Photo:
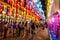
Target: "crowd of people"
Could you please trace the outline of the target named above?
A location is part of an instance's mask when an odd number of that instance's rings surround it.
[[[23,38],[29,35],[32,35],[31,39],[32,37],[33,39],[34,34],[36,33],[35,30],[38,30],[39,26],[40,28],[41,26],[43,31],[45,27],[46,29],[47,27],[47,23],[42,24],[39,22],[35,21],[35,22],[32,21],[28,22],[30,21],[23,22],[19,22],[14,21],[6,22],[8,21],[4,22],[1,22],[0,25],[0,29],[1,37],[3,33],[3,36],[4,40],[7,36],[8,33],[10,37],[12,35],[14,38],[15,36]]]

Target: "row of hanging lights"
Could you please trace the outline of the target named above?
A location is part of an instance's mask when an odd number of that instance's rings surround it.
[[[0,11],[2,14],[1,14],[2,16],[7,16],[9,18],[10,17],[11,18],[12,17],[13,18],[19,19],[20,17],[25,20],[28,18],[29,20],[32,19],[32,20],[35,19],[35,20],[39,20],[40,19],[40,16],[41,18],[45,19],[45,16],[44,16],[44,11],[42,10],[42,4],[41,4],[41,1],[38,0],[31,0],[29,1],[29,0],[26,0],[26,7],[24,3],[25,1],[24,0],[18,1],[18,0],[8,0],[8,2],[10,4],[10,6],[5,5],[4,4],[2,5],[0,4],[1,8],[0,8],[1,9]],[[30,16],[30,19],[29,19]],[[21,2],[19,3],[19,2]],[[4,8],[2,9],[2,8]],[[41,16],[41,15],[43,15]],[[3,7],[2,6],[3,6]],[[38,10],[38,11],[37,11]],[[28,17],[27,16],[28,16]]]

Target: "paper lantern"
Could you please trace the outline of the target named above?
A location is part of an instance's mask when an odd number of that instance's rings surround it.
[[[15,10],[13,8],[12,12],[12,16],[14,16]]]
[[[2,14],[2,8],[0,8],[0,14]]]
[[[26,5],[26,9],[29,10],[30,9],[29,5]]]
[[[0,3],[0,14],[2,14],[2,5]]]
[[[14,4],[14,0],[8,0],[8,3],[12,6]]]

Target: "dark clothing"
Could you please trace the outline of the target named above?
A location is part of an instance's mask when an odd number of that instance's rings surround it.
[[[16,28],[16,24],[13,24],[13,28]]]
[[[15,31],[16,29],[16,23],[14,23],[13,26],[13,37],[16,33]]]
[[[32,30],[31,29],[32,33],[33,34],[34,34],[35,28],[35,27],[33,22],[31,26]]]
[[[19,24],[18,26],[18,36],[20,36],[21,30],[21,28]]]
[[[44,27],[41,29],[44,30]]]
[[[38,28],[38,25],[35,26]]]
[[[6,23],[4,26],[4,37],[2,38],[6,38],[7,33],[8,29],[8,25]],[[6,25],[7,25],[7,26],[6,27]]]
[[[9,28],[11,28],[11,26],[13,25],[9,24]]]
[[[7,33],[8,29],[6,28],[4,31],[4,38],[6,38]]]
[[[32,30],[35,30],[35,27],[33,22],[31,26]]]

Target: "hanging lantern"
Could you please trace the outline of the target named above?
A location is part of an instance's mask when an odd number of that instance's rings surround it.
[[[10,7],[6,7],[8,8],[8,16],[10,16]]]
[[[17,10],[19,6],[18,5],[17,3],[15,7],[16,7],[16,8]]]
[[[8,3],[12,6],[14,4],[14,0],[8,0]]]
[[[18,4],[18,0],[15,0],[15,4]]]
[[[2,12],[2,8],[0,8],[0,15]]]
[[[0,15],[2,12],[2,5],[0,3]]]
[[[13,17],[15,12],[13,8],[12,13],[12,15]]]
[[[30,10],[27,10],[27,14],[31,13],[30,12]]]
[[[30,10],[28,9],[30,9],[29,5],[26,5],[26,9]]]
[[[21,0],[21,6],[24,7],[24,0]]]

